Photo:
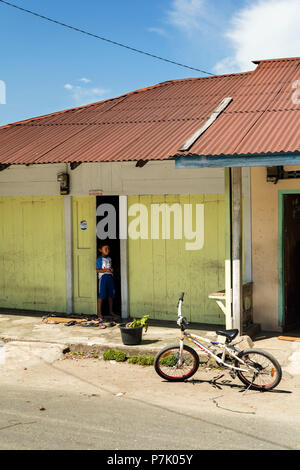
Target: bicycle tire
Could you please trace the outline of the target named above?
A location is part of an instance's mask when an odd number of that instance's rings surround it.
[[[247,386],[253,389],[263,391],[269,391],[275,388],[280,382],[282,378],[282,370],[280,365],[278,361],[269,353],[262,350],[256,349],[249,349],[247,350],[241,351],[238,355],[239,358],[243,359],[246,363],[251,361],[251,365],[255,367],[258,372],[257,377],[250,379],[252,372],[249,371],[249,377],[247,378],[246,373],[238,370],[237,373],[238,378]],[[263,371],[267,366],[264,367],[258,362],[254,360],[258,358],[264,358],[265,362],[269,361],[272,366],[270,370],[270,374],[273,379],[270,383],[263,383],[259,384],[259,380],[255,382],[257,378],[268,375],[267,370],[264,373]],[[237,359],[234,366],[242,368],[243,366]],[[249,357],[252,356],[252,359]]]
[[[173,382],[182,382],[193,376],[197,371],[199,367],[200,363],[198,355],[194,349],[186,345],[183,346],[183,351],[189,354],[193,360],[191,365],[185,363],[185,366],[190,367],[189,371],[180,375],[169,375],[166,370],[162,370],[161,360],[169,357],[172,361],[172,356],[171,352],[176,351],[178,356],[180,347],[179,345],[175,345],[166,347],[159,352],[155,358],[154,365],[155,370],[160,377],[168,381]],[[178,374],[179,369],[176,365],[176,357],[173,358],[174,364],[169,366],[167,364],[165,368],[169,367],[171,373]],[[183,367],[182,370],[184,372]]]

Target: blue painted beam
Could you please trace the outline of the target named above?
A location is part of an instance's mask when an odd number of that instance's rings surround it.
[[[300,154],[287,154],[281,153],[283,154],[240,156],[200,156],[196,155],[178,156],[175,157],[175,168],[182,169],[205,168],[216,168],[239,167],[279,166],[296,165],[300,165]]]

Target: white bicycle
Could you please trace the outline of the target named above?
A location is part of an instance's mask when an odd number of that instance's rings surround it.
[[[200,363],[199,357],[196,350],[184,344],[184,339],[192,342],[208,355],[213,357],[222,368],[228,369],[230,374],[233,378],[237,377],[249,388],[262,391],[268,391],[273,389],[280,383],[282,376],[281,366],[275,358],[267,352],[257,349],[240,350],[235,346],[230,343],[238,336],[239,329],[227,330],[219,330],[215,332],[218,336],[218,341],[212,341],[206,338],[189,333],[186,329],[188,323],[181,313],[181,309],[184,297],[183,292],[178,302],[178,318],[177,323],[181,330],[181,335],[179,345],[168,346],[160,351],[155,358],[154,365],[156,371],[159,376],[166,380],[176,382],[184,381],[193,376],[198,370]],[[221,353],[215,354],[215,349],[222,349]],[[205,346],[201,343],[206,343],[210,346]]]

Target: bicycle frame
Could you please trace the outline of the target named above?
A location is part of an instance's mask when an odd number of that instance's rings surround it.
[[[256,370],[248,364],[247,364],[233,352],[233,350],[238,353],[241,352],[232,346],[227,347],[226,343],[226,339],[222,337],[222,342],[216,341],[210,341],[209,339],[190,333],[186,330],[185,330],[183,325],[182,320],[186,320],[182,316],[181,309],[184,296],[183,292],[177,304],[178,313],[177,311],[178,319],[177,324],[181,327],[180,348],[180,355],[178,363],[179,366],[182,365],[182,360],[184,341],[185,339],[193,343],[197,346],[209,356],[213,357],[217,362],[225,367],[234,371],[238,371],[248,372],[250,368],[250,370]],[[237,367],[234,366],[225,362],[226,353],[231,357],[238,361],[241,364],[246,366],[246,369]],[[213,353],[209,348],[204,346],[201,341],[209,344],[220,349],[223,349],[222,358]]]
[[[212,357],[220,364],[229,369],[242,371],[247,372],[252,367],[248,365],[232,351],[233,347],[229,347],[225,344],[221,342],[215,341],[211,341],[206,338],[193,334],[189,333],[189,332],[185,330],[181,332],[180,343],[180,355],[179,364],[181,364],[181,361],[183,350],[184,341],[185,339],[193,343],[197,346],[208,355]],[[236,367],[225,362],[226,353],[233,358],[242,364],[246,365],[247,369]],[[223,349],[222,358],[213,353],[209,348],[204,346],[201,341],[209,344],[213,346],[218,348]]]
[[[269,391],[276,387],[280,382],[282,378],[282,369],[276,358],[272,356],[269,352],[254,348],[248,347],[240,349],[238,340],[234,341],[237,337],[239,333],[239,329],[219,329],[214,333],[218,336],[212,338],[200,336],[191,331],[187,331],[189,322],[181,313],[182,304],[184,299],[184,292],[182,292],[177,305],[178,311],[177,325],[179,326],[181,331],[179,345],[168,345],[158,352],[154,362],[154,367],[157,374],[165,380],[172,382],[184,382],[195,374],[201,365],[199,357],[195,349],[185,345],[185,339],[195,345],[206,355],[213,358],[217,366],[227,370],[230,376],[234,379],[237,377],[243,384],[247,386],[247,390],[251,387],[256,390],[261,391]]]

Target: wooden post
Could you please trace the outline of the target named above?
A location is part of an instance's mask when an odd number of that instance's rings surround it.
[[[243,285],[243,274],[242,232],[242,170],[239,166],[231,169],[232,179],[232,302],[233,324],[233,328],[239,329],[241,335],[243,332],[243,299],[242,295]]]
[[[225,309],[226,325],[226,329],[233,329],[232,320],[232,249],[231,245],[232,241],[232,205],[231,201],[232,197],[231,182],[231,169],[226,167],[224,171],[225,173]]]

